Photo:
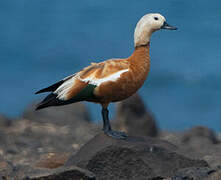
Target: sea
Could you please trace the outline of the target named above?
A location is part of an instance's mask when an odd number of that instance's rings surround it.
[[[169,24],[178,27],[178,31],[170,31],[162,30],[154,33],[151,39],[151,70],[147,80],[144,85],[139,91],[146,105],[152,112],[160,128],[166,130],[184,130],[197,125],[206,126],[221,133],[221,5],[221,1],[197,0],[193,1],[189,0],[141,0],[137,1],[127,0],[114,0],[110,1],[98,0],[86,0],[78,1],[68,0],[64,1],[58,0],[0,0],[0,7],[0,113],[12,118],[19,117],[28,104],[40,101],[45,95],[34,95],[36,91],[78,71],[92,62],[99,62],[111,58],[124,58],[130,56],[134,49],[133,38],[134,29],[139,19],[147,13],[157,12],[165,16]],[[93,121],[99,122],[101,118],[99,105],[86,104],[90,111]],[[111,104],[111,116],[115,116],[115,106]]]

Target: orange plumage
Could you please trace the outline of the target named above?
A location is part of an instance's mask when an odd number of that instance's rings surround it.
[[[123,65],[125,69],[129,69],[129,70],[121,75],[120,78],[115,81],[108,81],[95,88],[94,94],[98,97],[99,97],[99,102],[106,105],[111,102],[114,102],[122,100],[127,98],[136,92],[143,84],[148,74],[150,66],[149,49],[149,45],[145,46],[143,46],[136,48],[134,52],[129,58],[120,60],[111,60],[112,64],[110,65],[105,65],[107,66],[106,70],[107,72],[111,72],[112,66],[115,66],[115,69],[120,69],[117,71],[120,71]],[[104,73],[105,75],[105,70]]]

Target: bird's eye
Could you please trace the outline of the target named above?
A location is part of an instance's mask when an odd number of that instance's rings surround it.
[[[158,20],[158,17],[154,17],[155,20]]]

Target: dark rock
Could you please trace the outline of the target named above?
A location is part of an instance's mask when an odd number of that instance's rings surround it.
[[[72,125],[76,124],[76,121],[84,121],[89,122],[91,121],[89,112],[85,105],[82,103],[73,103],[75,104],[65,105],[66,106],[52,107],[47,108],[37,111],[35,111],[35,104],[29,105],[25,110],[23,114],[23,118],[31,120],[36,122],[47,123],[53,123],[59,125]]]
[[[35,175],[30,175],[27,177],[23,179],[25,180],[94,180],[96,179],[94,174],[88,171],[81,168],[72,166],[73,167],[63,167],[55,169],[51,171],[45,172],[41,174]]]
[[[184,154],[189,157],[200,158],[205,160],[209,163],[211,167],[217,166],[217,165],[221,164],[221,145],[216,135],[212,130],[205,127],[199,126],[197,126],[187,131],[182,135],[181,140],[180,149],[180,153]]]
[[[218,144],[218,140],[215,134],[211,129],[210,129],[202,126],[199,126],[195,127],[189,130],[183,135],[182,140],[183,143],[191,143],[191,141],[203,143],[207,142],[206,143]],[[200,137],[200,142],[199,140]]]
[[[221,165],[219,168],[218,167],[214,173],[213,173],[206,179],[204,180],[221,180]]]
[[[22,119],[13,122],[11,126],[7,127],[1,129],[0,134],[0,155],[4,156],[7,160],[11,161],[16,165],[23,165],[32,164],[37,161],[38,161],[42,154],[52,153],[61,154],[71,152],[77,152],[82,145],[92,138],[97,133],[97,129],[94,125],[89,122],[81,121],[77,121],[74,127],[66,125],[59,125],[51,123],[46,123],[34,122],[26,119]]]
[[[210,175],[215,172],[215,170],[211,168],[207,167],[189,167],[191,168],[186,168],[178,170],[175,174],[176,175],[172,177],[172,180],[201,180],[205,178],[209,178]]]
[[[1,156],[0,159],[0,180],[3,180],[9,177],[13,170],[13,166],[11,162],[4,160]]]
[[[115,119],[113,122],[115,128],[128,133],[128,135],[135,136],[149,136],[153,137],[157,136],[158,132],[158,128],[157,127],[156,122],[152,114],[145,106],[143,101],[137,93],[129,98],[117,104],[117,114]]]
[[[6,127],[11,125],[11,119],[10,119],[5,116],[0,114],[0,126],[1,128],[6,126]]]
[[[211,147],[212,151],[211,149],[210,152],[204,152],[203,156],[202,154],[202,159],[206,161],[211,167],[215,167],[219,165],[221,165],[221,145],[218,146],[220,147]],[[207,147],[208,149],[210,148],[208,147]]]
[[[217,135],[212,130],[205,127],[200,127],[198,126],[184,132],[165,132],[161,133],[160,138],[168,141],[174,144],[179,147],[178,152],[183,155],[189,157],[189,158],[202,159],[208,162],[211,167],[215,167],[221,164],[221,144],[219,139]]]
[[[22,180],[95,180],[95,178],[94,174],[84,169],[77,167],[73,166],[69,167],[60,167],[52,170],[48,169],[37,168],[33,169],[32,167],[28,166],[22,166],[15,168],[13,173],[10,174],[10,176],[8,176],[8,179]]]
[[[61,154],[71,152],[77,152],[82,145],[95,136],[96,132],[97,134],[98,127],[90,121],[88,112],[86,108],[83,104],[79,103],[77,104],[69,105],[62,107],[53,107],[39,111],[34,111],[34,105],[28,107],[25,111],[22,119],[11,120],[9,125],[2,124],[0,123],[0,155],[4,156],[6,160],[11,161],[15,166],[20,165],[30,165],[35,163],[41,158],[42,154],[46,154],[50,153]],[[56,167],[62,165],[62,159],[61,159],[53,163],[53,166]],[[1,121],[8,121],[5,118]]]
[[[127,140],[119,140],[111,138],[103,134],[99,134],[80,149],[78,153],[70,157],[65,166],[70,166],[75,165],[80,167],[85,168],[94,173],[98,179],[125,180],[123,179],[137,180],[156,178],[163,178],[170,177],[178,170],[182,168],[191,167],[207,167],[208,165],[205,161],[201,160],[196,160],[190,159],[176,153],[176,147],[168,142],[154,138],[142,137],[128,137]]]

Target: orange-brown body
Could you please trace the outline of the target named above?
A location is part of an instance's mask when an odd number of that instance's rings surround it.
[[[91,78],[98,79],[105,78],[119,71],[124,69],[128,69],[128,71],[123,73],[116,81],[108,81],[102,83],[94,89],[94,94],[96,98],[88,100],[93,102],[100,103],[103,107],[107,107],[110,102],[120,101],[127,98],[136,92],[143,84],[148,74],[150,67],[149,44],[148,45],[136,47],[133,53],[129,58],[123,59],[113,59],[109,60],[99,63],[92,63],[92,65],[85,68],[78,74],[79,78],[75,82],[67,94],[67,99],[71,99],[71,98],[76,96],[80,91],[88,85],[88,82],[80,81],[88,77],[93,77]]]
[[[53,96],[53,103],[50,99],[50,104],[46,104],[47,98],[43,101],[44,106],[53,105],[60,105],[67,104],[84,100],[92,102],[99,103],[105,108],[107,107],[110,102],[114,102],[123,100],[134,94],[143,84],[148,74],[150,68],[149,43],[146,45],[137,46],[131,56],[125,59],[112,59],[98,63],[94,63],[75,74],[66,78],[63,80],[47,88],[43,89],[37,93],[45,92],[50,91],[54,92],[49,96]],[[89,87],[93,85],[93,89],[88,91]]]

